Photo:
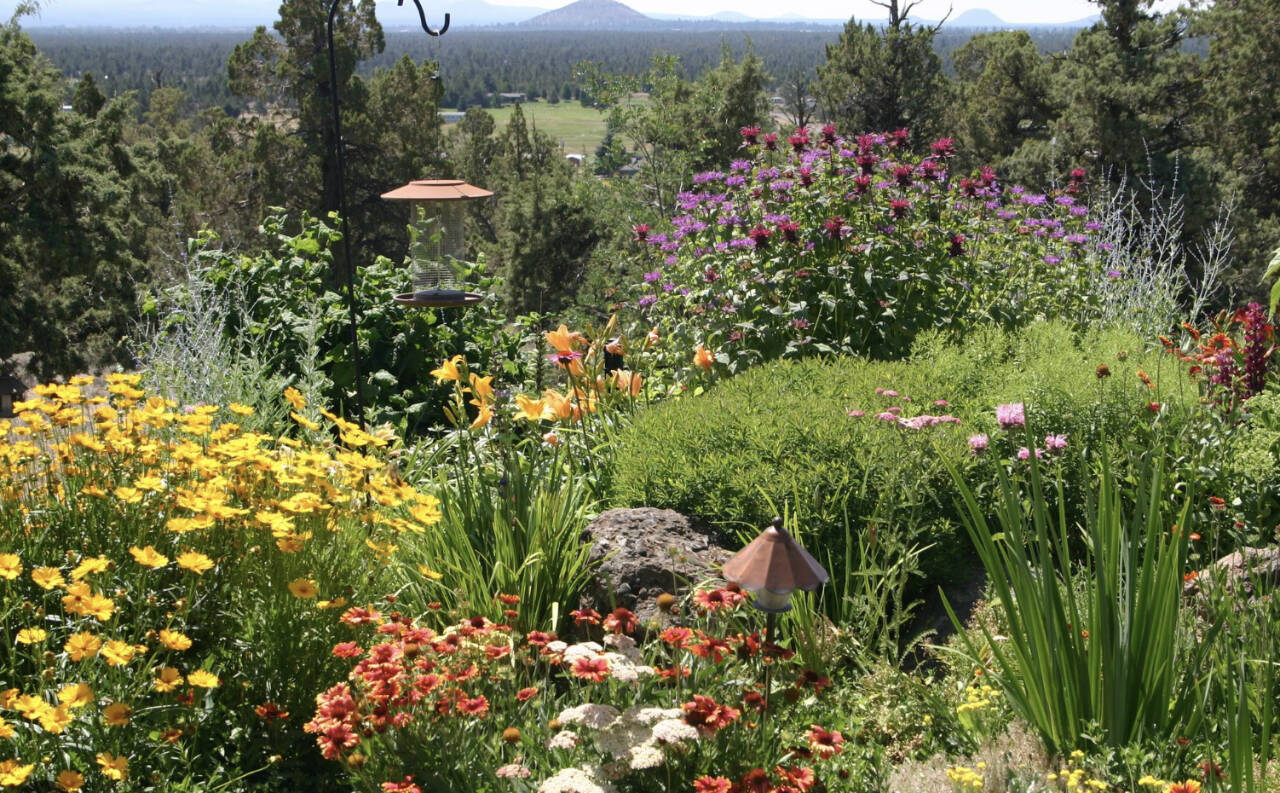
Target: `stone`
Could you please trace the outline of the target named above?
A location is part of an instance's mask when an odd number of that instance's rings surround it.
[[[1223,557],[1208,568],[1200,571],[1184,584],[1184,595],[1195,595],[1207,587],[1208,583],[1221,580],[1230,592],[1248,597],[1259,596],[1265,593],[1255,591],[1255,584],[1262,589],[1271,589],[1280,584],[1280,547],[1266,548],[1246,548]]]
[[[591,544],[591,561],[600,563],[583,592],[581,605],[605,614],[617,607],[625,607],[636,613],[641,625],[667,625],[670,620],[656,602],[659,595],[669,593],[681,599],[699,584],[717,579],[720,567],[733,553],[715,543],[712,531],[696,525],[683,515],[672,510],[641,507],[612,509],[601,514],[584,529],[583,541]]]

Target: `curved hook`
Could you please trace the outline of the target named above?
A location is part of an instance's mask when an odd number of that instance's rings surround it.
[[[422,27],[427,34],[431,36],[436,37],[443,35],[449,29],[450,23],[450,13],[445,13],[443,27],[438,31],[434,30],[428,25],[423,7],[420,0],[413,0],[419,14]],[[397,6],[403,6],[404,0],[398,0]]]

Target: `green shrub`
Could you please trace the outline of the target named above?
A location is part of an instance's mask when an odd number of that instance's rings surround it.
[[[981,328],[960,344],[946,344],[938,334],[922,338],[909,361],[883,362],[852,358],[785,360],[754,368],[699,395],[675,400],[638,414],[619,441],[614,500],[620,504],[665,507],[705,520],[723,532],[754,530],[788,504],[797,530],[839,582],[847,569],[861,569],[852,538],[859,533],[906,549],[931,546],[921,557],[921,568],[931,585],[956,577],[969,546],[962,534],[943,460],[961,469],[981,494],[989,491],[997,469],[1015,464],[1023,436],[1001,433],[994,415],[995,405],[1023,401],[1033,437],[1062,433],[1071,447],[1148,431],[1154,423],[1178,423],[1197,399],[1197,390],[1135,335],[1111,329],[1077,335],[1068,324],[1048,322],[1017,331]],[[912,430],[874,417],[894,405],[906,416],[949,413],[961,421]],[[1059,455],[1053,465],[1064,475],[1066,496],[1082,504],[1088,472],[1077,470],[1076,455]],[[974,434],[990,435],[990,448],[980,456],[972,453],[965,439]],[[1143,370],[1156,388],[1147,388],[1136,373]],[[1097,377],[1098,365],[1107,365],[1110,375]],[[889,388],[896,396],[876,392]]]

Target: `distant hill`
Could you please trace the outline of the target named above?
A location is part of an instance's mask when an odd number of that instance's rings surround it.
[[[955,27],[988,28],[1003,28],[1009,25],[991,11],[984,9],[970,9],[948,20],[945,24]]]
[[[523,27],[532,27],[561,30],[619,30],[652,29],[662,24],[615,0],[577,0],[569,5],[538,15],[519,24]]]

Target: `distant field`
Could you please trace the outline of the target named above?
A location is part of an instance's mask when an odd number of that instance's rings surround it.
[[[522,110],[528,123],[562,144],[566,154],[582,154],[588,157],[593,156],[605,133],[606,126],[604,113],[584,106],[577,102],[562,102],[554,105],[539,101],[522,104]],[[500,130],[505,126],[513,110],[513,105],[487,110],[495,119]]]

